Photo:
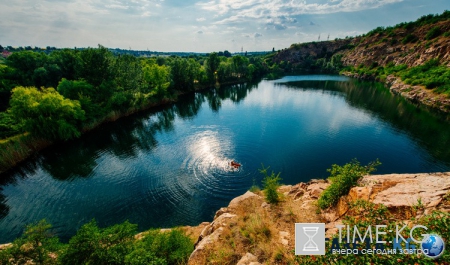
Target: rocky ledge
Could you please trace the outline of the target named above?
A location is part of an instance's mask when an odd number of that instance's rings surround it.
[[[262,192],[247,192],[243,195],[233,199],[227,207],[219,209],[211,223],[201,223],[201,229],[194,251],[191,255],[188,264],[237,264],[242,265],[273,264],[280,260],[292,260],[295,243],[294,235],[296,222],[326,222],[327,237],[337,232],[334,227],[342,221],[343,217],[347,214],[349,202],[361,199],[377,204],[384,204],[398,220],[406,220],[413,216],[418,217],[428,214],[433,210],[439,210],[450,213],[450,173],[371,175],[363,177],[356,187],[352,188],[349,193],[341,198],[337,206],[322,212],[317,209],[316,202],[320,195],[330,184],[325,180],[316,180],[291,186],[283,186],[279,188],[279,192],[284,195],[282,201],[276,205],[272,205],[265,202]]]
[[[450,98],[443,94],[439,94],[435,93],[431,90],[427,89],[423,86],[415,85],[415,86],[404,83],[400,78],[393,75],[388,75],[385,82],[386,87],[388,87],[392,93],[400,95],[412,103],[422,105],[430,109],[439,111],[443,113],[450,113]],[[370,80],[381,81],[369,75],[361,75],[357,73],[347,72],[342,72],[343,75],[363,80]]]

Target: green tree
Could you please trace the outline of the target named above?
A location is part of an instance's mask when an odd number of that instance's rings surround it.
[[[125,256],[132,251],[134,240],[134,236],[137,230],[137,225],[126,222],[102,229],[97,226],[95,220],[92,221],[82,226],[77,232],[77,234],[70,239],[67,249],[60,258],[62,264],[70,265],[93,264],[104,265],[125,264]]]
[[[91,48],[85,49],[80,52],[80,64],[75,66],[78,66],[77,73],[77,79],[85,79],[89,83],[97,87],[106,82],[114,79],[114,73],[113,68],[114,58],[112,53],[106,48],[100,45],[97,49]]]
[[[210,54],[206,62],[206,66],[205,66],[208,79],[209,82],[211,83],[215,83],[217,71],[220,64],[220,59],[217,53],[214,52]]]
[[[154,63],[145,62],[143,65],[143,84],[141,92],[146,93],[146,94],[154,91],[155,95],[166,95],[168,87],[170,86],[170,68],[167,66]]]
[[[76,50],[66,49],[58,50],[54,51],[49,55],[51,60],[58,66],[61,72],[61,78],[65,78],[69,80],[75,80],[77,77],[77,71],[81,71],[82,62],[80,57],[80,53]]]
[[[66,98],[73,100],[79,100],[82,96],[89,97],[94,97],[95,99],[95,91],[96,93],[94,86],[90,84],[83,80],[76,80],[72,81],[64,78],[59,82],[58,88],[57,86],[57,91]]]
[[[241,78],[246,77],[247,71],[247,67],[249,63],[249,60],[245,57],[240,55],[236,55],[232,57],[234,71],[234,75],[238,78]]]
[[[91,122],[101,117],[105,113],[102,109],[102,98],[99,98],[99,93],[97,93],[97,89],[92,85],[83,80],[73,80],[73,81],[63,78],[58,84],[57,91],[66,98],[73,100],[79,100],[81,107],[85,112],[86,122]]]
[[[200,64],[192,58],[186,59],[178,58],[174,58],[170,64],[171,68],[171,74],[173,86],[176,90],[183,91],[190,91],[194,90],[194,84],[198,77],[200,69]]]
[[[24,234],[13,242],[12,247],[5,250],[1,251],[0,260],[1,264],[28,264],[31,259],[36,264],[56,264],[56,259],[51,257],[49,254],[59,252],[60,246],[59,239],[50,233],[51,225],[44,220],[42,220],[35,224],[27,226]],[[11,262],[12,259],[15,262]]]
[[[114,61],[113,67],[114,77],[115,82],[117,86],[116,90],[123,91],[131,91],[135,92],[140,91],[143,81],[143,76],[141,63],[139,61],[135,56],[129,55],[119,55]]]
[[[79,102],[65,98],[52,88],[44,89],[40,91],[33,87],[15,87],[12,92],[13,93],[10,102],[10,112],[16,120],[23,124],[25,130],[34,135],[50,139],[60,139],[65,140],[81,136],[80,130],[82,122],[85,118],[85,114],[81,107]]]
[[[39,68],[44,66],[48,59],[44,53],[40,53],[31,51],[24,51],[20,52],[15,52],[7,57],[6,64],[14,70],[10,78],[15,81],[16,84],[24,86],[31,86],[35,85],[34,79],[35,70]]]
[[[227,60],[221,61],[217,70],[217,75],[219,83],[220,82],[224,82],[232,79],[233,75],[233,64],[230,58]]]

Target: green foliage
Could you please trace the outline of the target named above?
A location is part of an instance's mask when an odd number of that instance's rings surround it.
[[[121,91],[113,94],[109,101],[110,107],[113,110],[121,111],[124,112],[132,106],[132,102],[133,96],[129,91]]]
[[[378,27],[370,31],[365,35],[368,36],[369,36],[369,37],[377,34],[384,33],[385,29],[384,27]]]
[[[356,185],[358,180],[362,177],[376,170],[376,167],[381,164],[378,160],[371,162],[365,166],[361,166],[359,162],[355,159],[343,166],[340,166],[333,163],[332,168],[327,170],[330,174],[329,181],[331,181],[331,185],[323,192],[318,200],[318,204],[319,208],[324,209],[336,205],[340,197],[347,194],[352,187]]]
[[[43,220],[35,224],[27,226],[23,235],[14,241],[12,247],[6,249],[0,252],[0,264],[28,264],[28,260],[32,260],[37,264],[56,264],[56,259],[52,257],[48,254],[60,252],[61,246],[57,237],[55,237],[50,233],[51,225],[44,220]],[[11,262],[12,259],[16,262]]]
[[[33,77],[35,76],[35,70],[41,67],[43,67],[47,60],[47,57],[43,54],[30,51],[24,51],[20,52],[15,52],[10,55],[7,59],[6,64],[14,70],[12,74],[9,78],[15,81],[15,82],[24,86],[31,86],[35,85],[33,81]]]
[[[17,120],[15,120],[9,112],[0,112],[0,139],[6,138],[14,135],[19,133],[20,131],[20,124],[18,124]]]
[[[409,68],[405,65],[399,65],[395,66],[392,62],[384,67],[379,66],[370,68],[365,67],[353,68],[349,70],[362,75],[367,75],[380,78],[382,81],[387,76],[392,74],[400,77],[405,83],[413,85],[422,85],[429,89],[434,89],[435,92],[450,95],[450,69],[446,66],[440,64],[438,59],[432,59],[421,65]]]
[[[436,89],[436,92],[445,93],[450,94],[450,69],[444,65],[440,65],[439,60],[437,59],[433,59],[420,66],[413,67],[405,71],[399,73],[399,76],[407,83],[413,85],[424,85],[430,89]]]
[[[61,256],[60,258],[63,264],[69,265],[74,264],[106,264],[118,264],[117,265],[125,263],[125,256],[133,250],[134,236],[137,230],[137,226],[126,221],[126,222],[102,229],[97,226],[96,222],[93,220],[83,226],[82,226],[75,236],[70,239],[67,249]]]
[[[79,68],[76,70],[78,78],[83,78],[89,83],[95,86],[100,86],[103,82],[113,80],[114,76],[114,70],[113,66],[114,62],[114,58],[111,52],[103,46],[99,45],[98,49],[90,48],[80,51],[80,64],[76,66]]]
[[[280,182],[281,180],[280,175],[281,173],[276,174],[272,171],[270,175],[268,174],[268,170],[270,167],[265,168],[263,164],[261,169],[259,169],[260,173],[264,175],[263,184],[264,191],[266,200],[270,203],[277,204],[280,200],[280,195],[277,190],[280,186]]]
[[[417,41],[418,39],[415,35],[411,34],[409,34],[405,36],[402,40],[402,44],[413,43]]]
[[[154,63],[144,62],[143,69],[143,79],[144,83],[141,92],[147,94],[153,91],[157,95],[163,96],[167,94],[167,90],[170,85],[170,67],[163,65],[159,65],[158,63]]]
[[[51,226],[44,220],[37,224],[28,226],[23,236],[14,241],[11,247],[0,252],[0,264],[28,264],[31,260],[38,264],[53,264],[76,265],[90,264],[101,265],[127,264],[132,265],[173,265],[186,264],[190,254],[194,251],[194,246],[189,237],[184,234],[180,229],[173,229],[169,231],[152,230],[145,233],[144,238],[138,240],[134,238],[137,231],[137,225],[126,222],[105,228],[99,228],[94,220],[82,226],[70,240],[68,244],[60,244],[58,238],[50,233]]]
[[[216,80],[217,71],[220,64],[220,59],[217,53],[214,52],[210,54],[205,64],[206,71],[208,80],[210,83],[214,83]]]
[[[44,137],[51,140],[60,139],[68,139],[80,136],[80,131],[89,128],[111,118],[142,109],[161,101],[176,98],[179,92],[188,92],[211,85],[217,81],[224,82],[235,82],[251,80],[264,75],[267,71],[261,56],[232,56],[227,50],[220,55],[211,52],[208,57],[194,56],[187,58],[174,57],[168,58],[140,58],[129,55],[116,56],[108,49],[100,45],[99,47],[76,50],[67,49],[59,50],[50,47],[44,52],[33,51],[32,47],[17,49],[10,48],[15,52],[0,63],[0,112],[8,110],[0,115],[0,139],[19,133],[28,131],[34,136]],[[44,89],[44,87],[57,87],[57,92],[51,89]],[[25,87],[37,87],[35,89]]]
[[[436,26],[436,27],[431,28],[428,32],[425,37],[426,40],[430,40],[435,38],[441,34],[442,32],[440,28],[441,27]]]
[[[16,87],[13,91],[10,103],[11,108],[10,113],[15,120],[22,124],[24,129],[33,135],[42,137],[48,139],[60,139],[65,140],[80,136],[80,130],[82,122],[85,117],[79,102],[68,99],[66,99],[52,88],[44,89],[40,91],[33,87]]]
[[[83,97],[95,98],[95,87],[84,80],[74,80],[74,81],[63,78],[59,83],[57,90],[60,94],[66,98],[73,100],[78,100]]]
[[[77,71],[81,72],[82,62],[80,56],[80,52],[76,50],[65,49],[61,50],[57,50],[52,52],[49,56],[51,61],[55,63],[60,69],[61,78],[65,78],[69,80],[73,80],[77,79],[77,77],[81,76],[81,73],[77,73]]]
[[[137,243],[133,252],[128,257],[129,260],[139,258],[138,254],[147,251],[155,254],[154,260],[157,262],[165,261],[161,264],[177,265],[175,264],[185,264],[187,261],[194,248],[192,241],[179,229],[174,229],[169,231],[165,231],[153,230],[148,232],[142,240]],[[151,259],[151,256],[147,256],[146,259]],[[138,262],[130,264],[143,264]]]
[[[256,193],[254,192],[258,192],[260,191],[260,187],[256,184],[256,180],[254,179],[253,178],[253,183],[249,190],[250,191]]]
[[[170,63],[171,69],[171,73],[172,77],[173,85],[176,90],[183,91],[193,91],[194,89],[195,80],[197,79],[198,74],[200,70],[200,64],[193,59],[186,59],[176,58]]]

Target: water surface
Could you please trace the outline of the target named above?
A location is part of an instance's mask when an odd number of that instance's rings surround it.
[[[184,96],[178,103],[130,117],[103,126],[79,139],[48,148],[16,169],[0,176],[0,243],[9,242],[21,234],[25,225],[46,218],[55,228],[55,232],[65,241],[82,225],[95,217],[101,227],[128,220],[139,225],[140,230],[156,227],[170,227],[180,225],[195,225],[203,221],[211,221],[216,210],[228,204],[231,199],[245,192],[254,183],[260,184],[262,176],[257,172],[262,163],[277,172],[281,171],[282,182],[287,184],[327,177],[326,169],[335,163],[342,164],[356,158],[364,164],[378,158],[383,163],[377,173],[409,173],[450,171],[450,124],[394,95],[379,84],[359,81],[339,76],[308,76],[286,77],[279,80],[232,86]],[[228,166],[231,159],[240,162],[243,166],[237,170]]]

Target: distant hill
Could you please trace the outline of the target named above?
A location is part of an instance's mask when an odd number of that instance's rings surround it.
[[[430,107],[439,109],[445,112],[450,112],[450,11],[445,11],[439,15],[426,15],[413,22],[406,22],[387,28],[379,27],[361,36],[327,41],[293,44],[288,48],[280,51],[271,57],[272,68],[277,68],[285,74],[307,72],[341,73],[358,78],[378,80],[386,83],[395,92],[400,94],[414,102],[419,102]]]
[[[320,65],[314,64],[317,60],[322,59],[329,61],[333,55],[341,54],[343,66],[370,66],[375,63],[381,66],[384,66],[391,62],[395,64],[405,64],[410,67],[420,65],[429,60],[435,58],[439,58],[440,62],[448,64],[450,60],[450,11],[446,11],[440,15],[430,15],[424,16],[413,22],[401,23],[392,27],[379,27],[362,36],[326,41],[293,44],[288,48],[280,51],[273,57],[273,61],[288,72],[290,71],[303,70],[313,65],[313,69],[319,69]],[[283,64],[291,66],[283,68]]]

